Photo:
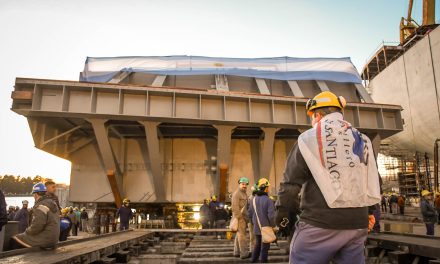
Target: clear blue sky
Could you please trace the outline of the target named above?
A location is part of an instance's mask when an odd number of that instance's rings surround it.
[[[0,175],[7,174],[50,177],[60,182],[69,183],[70,163],[35,148],[26,119],[10,111],[12,102],[10,95],[13,88],[15,77],[22,77],[77,80],[87,56],[164,55],[195,55],[229,57],[262,57],[281,56],[304,57],[351,57],[358,71],[382,41],[399,41],[399,19],[407,13],[407,0],[339,0],[335,1],[323,0],[285,0],[263,1],[215,0],[93,1],[40,0],[36,1],[12,0],[0,0],[0,148]],[[415,0],[413,16],[417,21],[421,20],[421,0]],[[437,17],[440,4],[437,0]]]

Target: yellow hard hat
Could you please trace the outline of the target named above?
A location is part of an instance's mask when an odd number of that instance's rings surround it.
[[[265,178],[260,178],[257,183],[257,188],[260,190],[265,190],[266,187],[270,186],[270,185],[269,181]]]
[[[130,200],[127,198],[126,198],[123,200],[123,204],[126,204],[130,203]]]
[[[333,93],[328,91],[324,91],[315,96],[313,99],[309,99],[306,104],[306,109],[309,116],[313,116],[313,110],[324,107],[337,107],[341,109],[341,110],[345,107],[346,103],[346,102],[345,98],[341,96],[337,96]]]
[[[216,201],[217,200],[217,196],[216,195],[212,195],[211,198],[212,201]]]
[[[433,194],[429,191],[427,190],[422,190],[421,195],[423,197],[427,195]]]
[[[61,209],[61,213],[62,215],[66,215],[70,210],[67,206],[66,208]]]

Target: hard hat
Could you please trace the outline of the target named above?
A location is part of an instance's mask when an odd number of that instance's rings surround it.
[[[66,208],[61,209],[61,213],[62,215],[66,215],[70,210],[67,206]]]
[[[260,178],[257,183],[257,188],[260,190],[265,190],[266,188],[266,187],[270,186],[270,185],[269,181],[265,178]]]
[[[212,195],[211,198],[213,201],[216,201],[217,199],[216,195]]]
[[[34,185],[32,189],[32,194],[36,193],[45,192],[47,191],[46,186],[42,183],[38,183]]]
[[[78,211],[78,207],[76,207],[72,210],[77,211]]]
[[[422,190],[421,195],[422,197],[432,194],[430,191],[426,190]]]
[[[26,204],[27,205],[30,203],[26,200],[23,200],[22,203],[24,206]]]
[[[81,211],[85,211],[86,209],[87,208],[83,207],[82,206]]]
[[[246,177],[241,177],[238,181],[239,185],[240,183],[244,183],[249,184],[249,179]]]
[[[126,198],[123,200],[123,204],[126,204],[130,203],[130,200],[127,198]]]
[[[315,96],[313,99],[309,99],[306,104],[306,109],[309,116],[313,116],[313,110],[324,107],[337,107],[341,109],[341,110],[345,107],[346,103],[346,102],[345,98],[341,96],[337,96],[333,93],[328,91],[324,91]]]

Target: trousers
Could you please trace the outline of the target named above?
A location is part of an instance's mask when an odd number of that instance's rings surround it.
[[[239,219],[238,222],[238,229],[235,237],[234,244],[234,255],[236,256],[240,255],[241,257],[245,257],[249,255],[249,249],[248,247],[249,245],[247,241],[246,230],[247,224],[245,220],[243,219]]]
[[[332,260],[334,264],[365,264],[364,249],[364,243],[367,237],[368,232],[367,228],[363,229],[344,230],[326,229],[313,226],[301,221],[298,224],[291,242],[290,250],[289,263],[302,264],[302,263],[327,264]]]

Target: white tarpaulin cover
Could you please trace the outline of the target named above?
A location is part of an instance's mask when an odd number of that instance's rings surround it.
[[[88,57],[85,64],[84,70],[81,74],[80,81],[93,82],[107,82],[120,72],[142,72],[159,75],[204,75],[219,74],[248,77],[282,80],[315,80],[340,82],[361,83],[361,79],[356,69],[349,58],[299,58],[285,57],[263,58],[230,58],[191,56],[152,56],[142,57],[135,56],[131,57]]]

